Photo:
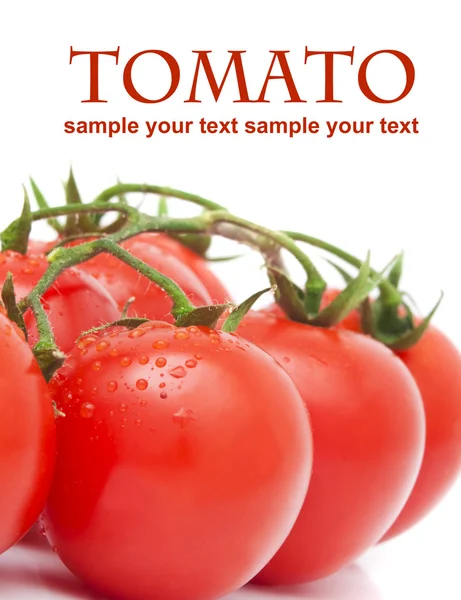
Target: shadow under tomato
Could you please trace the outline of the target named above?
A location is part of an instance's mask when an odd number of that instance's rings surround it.
[[[382,600],[382,595],[359,565],[353,564],[334,575],[315,582],[290,586],[270,586],[248,585],[238,592],[227,596],[225,600],[251,600],[274,599],[302,598],[308,600]]]
[[[0,561],[0,598],[22,598],[25,590],[36,590],[38,598],[67,598],[71,600],[106,600],[106,598],[90,590],[71,573],[60,561],[47,545],[39,547],[33,545],[37,540],[33,539],[31,546],[20,544],[3,555]]]

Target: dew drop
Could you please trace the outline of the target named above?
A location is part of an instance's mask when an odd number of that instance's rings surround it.
[[[187,373],[183,366],[177,366],[169,371],[169,375],[177,379],[185,377]]]
[[[138,379],[136,382],[136,388],[142,391],[148,388],[148,384],[147,380],[143,379]]]
[[[115,348],[114,348],[109,352],[110,356],[115,357],[119,355],[119,350]]]
[[[121,359],[120,364],[123,367],[128,367],[132,364],[132,360],[130,357],[126,356]]]
[[[165,357],[159,357],[155,362],[156,366],[162,368],[160,367],[164,367],[167,363],[167,361]]]
[[[107,341],[100,341],[96,346],[96,350],[99,352],[104,350],[109,347],[110,343]]]
[[[284,359],[282,359],[284,363],[288,363],[290,362],[290,358],[286,356],[284,357],[282,358]]]
[[[87,402],[86,402],[81,405],[80,410],[80,414],[82,418],[92,418],[95,412],[95,408],[94,404]]]
[[[161,382],[159,385],[159,388],[164,388],[166,387],[166,383],[165,382]]]
[[[200,334],[200,330],[195,326],[189,326],[188,328],[187,326],[187,331],[192,334]]]
[[[152,345],[154,349],[158,349],[159,350],[168,348],[169,344],[168,341],[167,341],[163,339],[159,339],[155,341],[154,342]]]
[[[162,391],[160,394],[160,398],[165,399],[166,399],[168,395],[167,394],[165,391]]]
[[[52,546],[52,549],[53,553],[58,553],[58,548],[56,546]]]
[[[140,405],[141,407],[145,407],[147,405],[147,401],[145,400],[141,400]]]
[[[94,343],[97,339],[95,336],[91,335],[87,335],[82,338],[78,341],[77,346],[80,350],[86,348]]]
[[[178,331],[174,334],[174,338],[177,340],[185,340],[190,338],[190,334],[185,331],[180,331],[182,330]]]
[[[107,391],[111,392],[115,392],[116,391],[118,387],[118,383],[115,381],[109,381],[107,384]]]
[[[136,421],[135,419],[135,425],[139,427],[140,425],[141,427],[142,423],[141,419],[137,419]]]
[[[203,355],[199,353],[197,353],[196,355],[195,353],[195,357],[197,360],[201,360],[203,359]]]
[[[139,328],[131,331],[130,332],[128,335],[129,338],[138,338],[143,336],[146,334],[146,330],[140,329]]]
[[[127,405],[125,404],[121,404],[119,408],[120,412],[126,412],[127,410]]]
[[[141,356],[138,361],[140,363],[138,364],[144,365],[148,364],[149,360],[149,357],[145,355]]]
[[[101,369],[102,365],[103,364],[99,361],[95,361],[92,365],[92,370],[97,371],[99,371]]]
[[[197,364],[196,360],[192,359],[190,359],[186,361],[185,364],[187,368],[194,368],[198,365]]]

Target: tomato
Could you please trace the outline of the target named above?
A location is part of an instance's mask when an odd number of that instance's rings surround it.
[[[65,352],[70,350],[81,333],[99,325],[111,322],[120,318],[120,311],[110,294],[93,278],[83,271],[72,268],[61,274],[55,283],[45,294],[43,298],[43,305],[49,317],[59,348]],[[18,300],[26,296],[32,289],[45,272],[48,266],[48,261],[44,255],[36,254],[22,255],[11,250],[0,254],[0,288],[9,271],[13,274],[16,294]],[[34,317],[29,309],[25,314],[25,320],[29,335],[29,341],[32,346],[37,342],[37,331]]]
[[[328,575],[347,565],[380,539],[399,514],[411,491],[419,470],[423,453],[425,431],[422,401],[414,380],[401,362],[383,345],[362,335],[346,331],[321,329],[257,312],[247,315],[238,329],[239,334],[267,351],[285,368],[298,388],[311,416],[315,450],[313,471],[309,490],[298,520],[283,546],[254,581],[266,584],[290,584],[314,580]]]
[[[128,315],[163,320],[173,324],[174,320],[171,314],[172,302],[169,296],[158,286],[142,276],[134,269],[113,256],[103,253],[84,263],[80,267],[97,279],[109,292],[122,310],[131,297],[135,298],[128,311]],[[132,254],[177,283],[196,306],[214,304],[204,285],[190,269],[167,251],[137,238],[131,238],[121,245]]]
[[[421,392],[426,416],[426,446],[422,466],[410,498],[396,521],[383,538],[388,539],[406,530],[424,517],[431,509],[435,507],[454,483],[461,470],[461,355],[451,342],[437,328],[430,326],[417,344],[406,351],[396,353],[412,374]]]
[[[382,539],[389,539],[407,530],[427,515],[440,501],[456,481],[461,469],[461,356],[459,352],[446,336],[434,326],[430,326],[420,341],[408,350],[396,353],[411,373],[420,391],[425,411],[426,427],[426,439],[424,456],[420,472],[413,490],[407,503],[396,521]],[[360,320],[358,312],[354,311],[339,325],[343,328],[356,330]],[[325,303],[332,300],[340,291],[331,288]]]
[[[0,409],[1,416],[0,427],[0,554],[6,550],[20,539],[34,523],[45,503],[51,483],[55,458],[55,429],[52,402],[45,381],[30,349],[25,341],[22,333],[6,317],[2,308],[0,308]]]
[[[145,233],[138,236],[135,239],[148,243],[165,251],[179,260],[183,264],[193,271],[206,288],[212,299],[216,303],[223,304],[230,301],[231,297],[228,291],[219,279],[208,266],[206,260],[178,241],[165,234]]]
[[[125,600],[204,600],[217,598],[243,585],[264,566],[286,538],[303,503],[311,470],[312,452],[311,432],[306,408],[290,377],[268,354],[235,335],[218,332],[202,327],[177,328],[167,323],[149,322],[130,332],[117,328],[81,339],[64,367],[51,382],[53,396],[66,417],[57,421],[58,447],[56,476],[42,520],[49,540],[67,566],[85,582],[103,593]]]

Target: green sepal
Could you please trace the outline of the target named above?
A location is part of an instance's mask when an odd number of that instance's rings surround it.
[[[413,316],[410,308],[407,304],[403,304],[406,311],[404,317],[396,314],[392,320],[385,322],[381,313],[381,308],[377,302],[372,303],[368,300],[362,305],[362,329],[376,339],[395,351],[404,351],[409,349],[421,339],[428,327],[443,298],[443,292],[435,306],[425,318],[415,327],[413,323]]]
[[[51,348],[47,345],[39,342],[34,346],[33,351],[34,355],[39,365],[43,375],[46,381],[49,382],[57,370],[62,367],[67,356],[57,348]]]
[[[145,318],[131,317],[122,317],[122,318],[113,322],[107,323],[97,327],[92,328],[89,330],[82,332],[77,339],[77,343],[81,339],[89,335],[101,332],[111,327],[117,326],[121,326],[125,327],[130,330],[135,329],[141,325],[149,321],[150,320]]]
[[[327,262],[340,274],[346,285],[350,283],[353,279],[353,277],[344,269],[333,261],[329,260],[331,259],[326,259],[326,263]]]
[[[271,287],[262,290],[255,293],[245,300],[234,309],[226,319],[221,329],[222,331],[230,333],[235,332],[242,320],[251,309],[255,303],[261,296],[270,291],[275,291],[275,288]]]
[[[215,328],[219,319],[224,312],[230,308],[231,304],[217,304],[214,305],[198,307],[190,311],[179,316],[175,320],[175,325],[179,327],[196,326],[205,326],[211,328]]]
[[[270,265],[266,265],[268,275],[271,284],[275,290],[274,296],[277,303],[290,320],[302,323],[308,323],[308,317],[305,310],[304,299],[304,291],[292,281],[289,278],[282,270]]]
[[[46,199],[34,180],[30,177],[29,179],[31,187],[37,206],[41,209],[46,209],[50,207],[50,206]],[[51,218],[46,221],[58,234],[61,234],[64,230],[59,221],[55,218]]]
[[[9,319],[17,325],[21,329],[25,336],[26,340],[28,339],[28,333],[23,316],[17,305],[12,273],[9,272],[3,284],[1,293],[2,303],[7,313]]]
[[[315,317],[309,320],[310,325],[325,327],[331,327],[343,320],[349,313],[360,305],[368,296],[373,289],[379,284],[380,278],[372,278],[370,275],[370,254],[368,253],[366,260],[363,262],[356,278],[351,280],[343,291]]]
[[[68,215],[64,231],[65,236],[77,234],[83,232],[92,232],[97,230],[97,226],[92,216],[85,214],[74,214],[72,215]],[[65,190],[66,204],[83,204],[81,196],[76,183],[72,168],[70,170],[68,179],[64,186]]]
[[[397,289],[399,286],[402,274],[403,266],[403,260],[404,256],[402,251],[395,259],[387,277],[388,281]]]
[[[26,254],[28,248],[29,238],[32,226],[32,213],[29,198],[26,190],[24,187],[24,200],[23,209],[20,217],[12,222],[0,235],[0,238],[2,246],[2,251],[11,250],[18,252],[22,254]]]

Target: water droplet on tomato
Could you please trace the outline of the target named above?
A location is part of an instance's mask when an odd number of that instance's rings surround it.
[[[152,347],[159,350],[168,348],[169,344],[167,340],[161,339],[157,339],[152,345]]]
[[[203,355],[199,353],[197,353],[196,355],[195,353],[195,357],[197,360],[201,360],[203,359]]]
[[[177,340],[185,340],[190,338],[190,334],[186,332],[188,331],[179,330],[174,334],[174,338]]]
[[[136,382],[136,388],[142,391],[146,390],[148,386],[148,384],[147,380],[143,379],[138,379]]]
[[[120,364],[123,367],[128,367],[132,364],[132,360],[130,357],[126,356],[121,359]]]
[[[136,419],[138,420],[135,420],[135,425],[139,427],[140,426],[142,425],[142,421],[140,419]]]
[[[128,335],[128,337],[133,338],[137,338],[141,337],[146,334],[146,330],[140,329],[139,328],[131,331],[130,332]]]
[[[111,392],[115,392],[116,391],[118,387],[118,383],[115,381],[109,381],[107,384],[107,391]]]
[[[106,340],[99,342],[96,346],[96,350],[99,352],[104,350],[109,347],[110,343],[107,341]]]
[[[145,407],[147,405],[147,401],[145,400],[141,400],[140,405],[141,407]]]
[[[197,364],[196,360],[192,359],[188,359],[190,360],[186,360],[185,364],[187,368],[194,368],[198,365]]]
[[[86,402],[81,405],[80,410],[80,414],[82,418],[91,418],[93,417],[95,412],[95,408],[94,404],[87,402]]]
[[[118,349],[114,348],[109,352],[110,356],[115,357],[119,355],[120,353]]]
[[[167,363],[167,361],[165,357],[159,357],[155,362],[156,366],[161,368],[165,366]]]
[[[101,369],[102,365],[101,361],[95,361],[92,365],[92,370],[97,371],[99,371]]]
[[[178,366],[176,367],[175,367],[169,371],[169,375],[177,379],[185,377],[187,373],[183,366]]]
[[[120,412],[126,412],[127,410],[127,404],[121,404],[119,408]]]
[[[149,360],[149,357],[144,355],[140,357],[138,361],[140,363],[138,364],[144,365],[148,364]]]
[[[290,362],[290,358],[286,356],[284,357],[282,358],[284,359],[282,359],[284,363],[288,363]]]
[[[77,346],[79,349],[83,349],[88,347],[92,345],[97,339],[94,335],[88,335],[83,337],[78,341]]]
[[[167,398],[167,393],[163,391],[160,394],[160,398],[165,399]]]

